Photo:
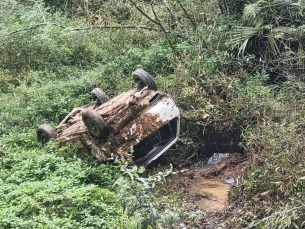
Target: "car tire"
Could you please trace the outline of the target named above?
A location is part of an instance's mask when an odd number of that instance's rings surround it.
[[[56,131],[49,126],[50,125],[44,124],[39,125],[36,132],[37,136],[37,140],[42,143],[45,144],[51,139],[55,139],[57,136],[57,135]]]
[[[88,110],[82,113],[82,119],[90,134],[96,137],[107,138],[109,134],[108,128],[105,126],[105,122],[101,119],[100,115],[94,110]]]
[[[99,105],[101,105],[109,101],[109,99],[105,92],[101,89],[100,88],[96,88],[92,90],[91,93],[91,94],[93,101],[97,101]]]
[[[149,89],[157,91],[157,87],[154,80],[153,79],[149,73],[142,69],[136,69],[132,74],[134,82],[138,85],[137,90],[138,88],[138,92],[146,86],[148,86]]]

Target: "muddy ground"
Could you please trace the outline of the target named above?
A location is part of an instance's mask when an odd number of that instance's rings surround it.
[[[245,168],[246,164],[246,156],[243,154],[229,154],[229,156],[220,160],[220,161],[213,163],[211,167],[207,168],[197,165],[193,165],[187,168],[181,168],[170,178],[171,182],[169,189],[172,191],[182,190],[182,196],[187,196],[187,202],[184,209],[183,214],[189,217],[183,217],[172,227],[175,228],[209,229],[222,228],[231,228],[231,223],[228,217],[230,213],[228,210],[228,192],[232,186],[238,182],[238,177]],[[228,184],[224,182],[228,179],[234,179],[234,184]]]

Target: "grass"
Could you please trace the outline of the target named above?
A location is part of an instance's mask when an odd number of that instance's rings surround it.
[[[225,32],[239,23],[238,18],[220,13],[217,1],[201,1],[193,0],[181,5],[176,2],[168,2],[171,13],[163,4],[153,5],[157,19],[148,1],[140,1],[139,6],[153,19],[159,20],[159,25],[144,16],[127,1],[112,1],[97,5],[90,2],[88,8],[79,3],[80,8],[68,1],[69,9],[52,1],[25,1],[5,0],[0,3],[0,192],[0,228],[140,228],[170,227],[176,216],[168,210],[183,210],[179,192],[164,196],[156,193],[157,199],[149,193],[157,178],[152,172],[145,175],[137,168],[129,168],[124,165],[104,164],[73,149],[61,148],[54,143],[44,146],[37,142],[35,135],[36,125],[47,123],[54,127],[74,108],[91,102],[90,91],[99,86],[111,97],[130,89],[133,85],[131,74],[136,68],[144,68],[153,75],[160,90],[169,93],[179,105],[183,118],[181,136],[176,148],[168,153],[169,164],[182,162],[199,149],[215,142],[223,148],[233,142],[247,154],[249,159],[248,169],[241,176],[239,185],[232,189],[229,200],[232,205],[232,228],[244,227],[272,213],[301,204],[304,197],[304,98],[304,85],[302,79],[274,82],[254,56],[236,57]],[[302,209],[275,218],[258,227],[275,228],[288,228],[302,225],[304,221]],[[113,29],[74,30],[88,25],[105,26],[142,25],[159,30]],[[46,25],[26,30],[37,24],[45,22],[65,26]],[[200,163],[208,151],[193,157]],[[237,126],[241,132],[237,138],[231,131]],[[166,36],[160,27],[160,23],[168,30]],[[267,195],[262,198],[260,194],[266,191]],[[217,141],[225,136],[227,141]],[[197,24],[195,29],[191,19]],[[236,209],[241,210],[234,215]]]

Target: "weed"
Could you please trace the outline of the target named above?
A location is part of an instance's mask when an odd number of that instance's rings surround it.
[[[140,228],[172,227],[178,215],[170,211],[183,212],[184,197],[178,190],[165,196],[155,191],[157,199],[150,193],[154,184],[169,190],[168,186],[160,182],[167,173],[156,175],[143,174],[141,169],[120,164],[103,164],[75,149],[60,148],[54,142],[44,147],[35,140],[35,129],[38,124],[46,122],[55,127],[72,108],[91,103],[90,92],[94,87],[100,87],[111,97],[131,88],[133,84],[131,72],[140,66],[152,74],[160,89],[170,94],[179,106],[182,114],[181,136],[176,148],[165,155],[175,166],[188,160],[202,163],[205,155],[220,151],[246,152],[250,161],[248,166],[229,195],[232,207],[241,209],[232,223],[237,228],[249,225],[249,221],[269,215],[276,211],[299,205],[304,197],[304,85],[302,81],[303,67],[302,60],[304,44],[301,29],[295,27],[303,17],[292,9],[301,9],[303,3],[287,3],[293,13],[280,18],[272,14],[262,19],[276,18],[291,28],[284,33],[279,33],[264,25],[262,33],[249,42],[266,56],[259,59],[255,50],[243,49],[254,55],[239,56],[227,33],[243,23],[240,18],[245,1],[184,1],[62,1],[28,1],[5,0],[0,3],[0,192],[0,228]],[[286,213],[256,227],[283,228],[302,226],[304,220],[303,209]],[[277,5],[259,9],[281,14],[288,11]],[[199,219],[203,213],[184,216],[191,221]],[[297,15],[296,21],[286,22],[281,19]],[[268,40],[254,40],[267,32]],[[267,1],[249,1],[255,4],[266,4]],[[230,227],[231,223],[225,222],[218,227]],[[245,13],[249,13],[253,4],[247,6]],[[270,55],[277,52],[277,46],[282,54]],[[292,32],[301,35],[289,37]],[[243,41],[235,36],[237,44]],[[294,66],[290,70],[282,66]],[[272,63],[266,62],[268,56]],[[247,23],[254,21],[247,18]]]

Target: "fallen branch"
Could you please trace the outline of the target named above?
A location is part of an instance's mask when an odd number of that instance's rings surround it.
[[[192,159],[198,154],[197,151],[194,153],[185,160],[185,162],[177,166],[180,168],[182,168],[184,166]]]
[[[270,219],[271,218],[276,216],[282,214],[290,212],[294,210],[298,210],[304,208],[305,208],[305,205],[301,205],[301,206],[296,207],[286,210],[279,212],[274,213],[271,215],[267,217],[260,220],[259,221],[259,222],[249,226],[245,228],[242,229],[250,229]]]
[[[157,31],[167,33],[169,33],[169,31],[148,27],[142,26],[129,25],[125,26],[93,26],[81,28],[70,28],[71,30],[79,31],[84,30],[103,29],[142,29],[152,31]],[[59,27],[65,29],[69,28],[55,23],[39,23],[41,24],[37,24],[31,27],[18,30],[5,34],[1,34],[0,36],[9,36],[14,34],[17,33],[25,31],[30,31],[38,28],[42,26],[54,26]]]
[[[83,30],[100,29],[142,29],[152,31],[157,31],[161,32],[162,30],[154,28],[142,26],[128,25],[126,26],[94,26],[83,28],[72,28],[72,30],[77,30],[75,31]],[[169,31],[165,31],[165,33],[169,33]]]
[[[16,30],[10,33],[6,34],[1,34],[1,36],[9,36],[13,34],[25,31],[28,31],[33,30],[39,27],[47,25],[57,26],[62,28],[66,28],[64,27],[54,23],[39,23],[41,24],[37,24],[31,27],[18,30]]]

